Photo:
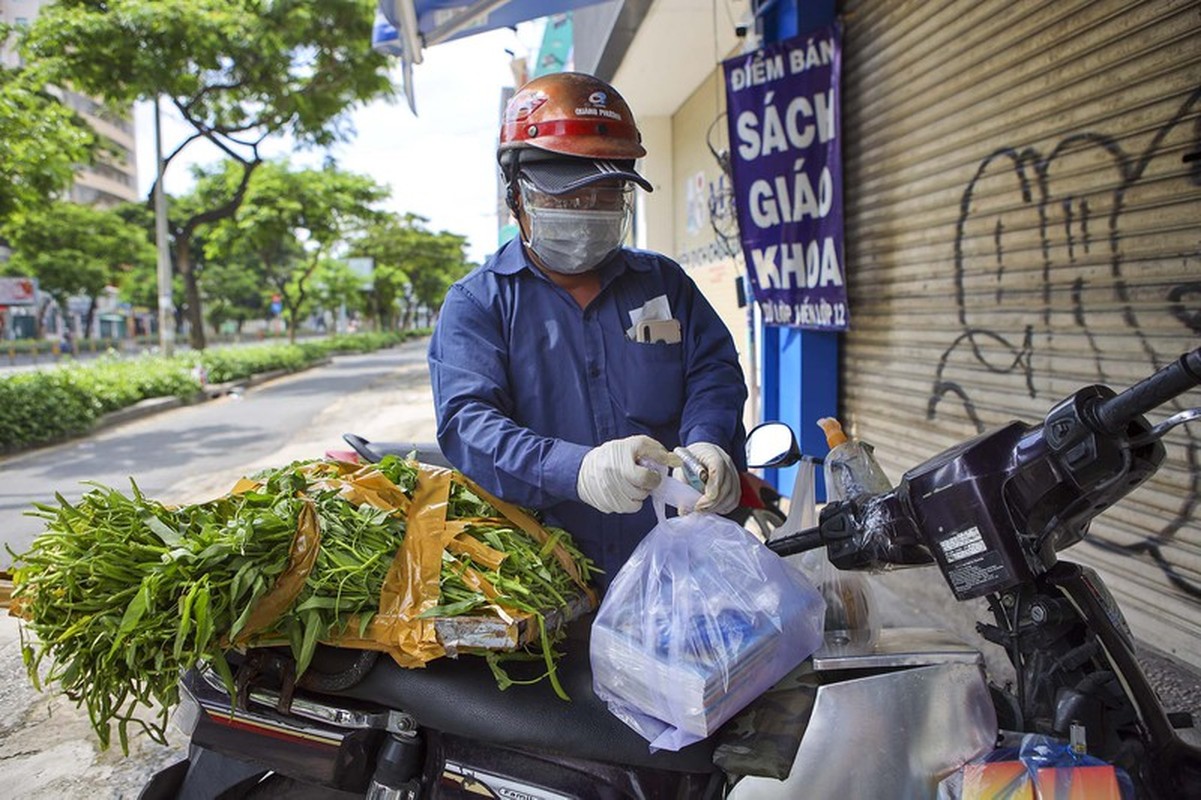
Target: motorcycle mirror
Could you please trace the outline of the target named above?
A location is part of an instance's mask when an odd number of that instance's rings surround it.
[[[786,467],[800,459],[801,455],[794,433],[787,424],[780,422],[766,422],[756,426],[747,436],[746,447],[747,460],[750,467],[763,468]]]

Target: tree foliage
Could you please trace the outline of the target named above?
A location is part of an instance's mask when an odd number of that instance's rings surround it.
[[[41,12],[25,44],[27,55],[38,60],[52,79],[119,104],[163,96],[194,132],[165,159],[169,162],[192,142],[203,138],[222,150],[240,169],[235,190],[216,205],[196,206],[189,215],[171,214],[175,269],[184,277],[192,345],[200,350],[205,344],[199,280],[193,268],[194,236],[198,228],[234,216],[244,198],[252,176],[263,161],[259,147],[271,136],[288,136],[298,147],[327,145],[352,135],[345,116],[355,105],[393,93],[384,58],[369,48],[375,0],[61,0]]]
[[[352,255],[374,258],[373,291],[375,310],[385,328],[392,326],[392,310],[399,307],[402,315],[401,327],[409,327],[418,305],[434,311],[440,307],[450,285],[469,271],[470,266],[465,257],[465,237],[444,231],[434,233],[425,228],[426,218],[411,214],[390,216],[373,225],[351,247]]]
[[[366,290],[367,280],[351,269],[347,261],[337,258],[328,258],[319,265],[313,277],[314,301],[318,308],[329,310],[344,308],[349,312],[362,313],[368,311],[367,300],[369,296]]]
[[[126,273],[135,267],[145,268],[154,264],[156,253],[142,229],[130,224],[116,212],[68,202],[58,202],[48,208],[26,212],[12,220],[7,229],[13,252],[9,266],[9,270],[36,277],[40,288],[65,307],[70,296],[85,295],[92,299],[84,324],[85,333],[90,330],[97,299],[109,285],[118,285]]]
[[[205,289],[206,315],[211,326],[218,330],[227,323],[233,323],[238,331],[246,321],[264,319],[268,316],[268,299],[265,295],[262,281],[250,259],[212,263],[206,264],[203,283]]]
[[[17,213],[44,207],[69,186],[78,167],[91,161],[97,138],[89,126],[74,112],[64,106],[41,86],[34,75],[27,70],[11,70],[0,67],[0,228]],[[6,33],[0,25],[0,38]]]
[[[209,262],[241,263],[261,279],[262,290],[279,295],[292,337],[301,318],[310,311],[314,297],[312,279],[319,266],[348,238],[380,218],[375,205],[389,195],[387,190],[368,177],[341,171],[331,164],[321,169],[294,169],[286,162],[269,162],[260,167],[251,180],[237,214],[212,228],[204,254]]]

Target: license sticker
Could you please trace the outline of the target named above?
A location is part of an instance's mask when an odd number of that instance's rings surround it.
[[[948,563],[954,563],[987,551],[987,547],[977,527],[974,526],[939,542]]]

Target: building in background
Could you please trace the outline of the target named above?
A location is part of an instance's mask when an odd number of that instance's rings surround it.
[[[116,110],[107,108],[93,98],[68,90],[61,90],[57,93],[64,105],[80,114],[110,145],[111,152],[103,155],[95,164],[79,170],[68,197],[73,202],[108,207],[127,201],[138,200],[135,130],[132,117],[133,107]],[[27,27],[34,21],[42,7],[49,4],[53,0],[0,0],[0,22],[19,28]],[[0,65],[10,68],[20,66],[21,59],[12,42],[0,42]]]
[[[107,145],[93,164],[79,169],[65,199],[77,203],[107,208],[138,199],[135,132],[132,107],[114,110],[91,97],[69,90],[56,88],[52,90],[64,105],[79,114]],[[123,338],[128,331],[129,306],[118,299],[115,292],[106,292],[99,300],[91,333],[102,338]],[[57,337],[70,327],[77,338],[91,298],[73,298],[65,310],[52,305],[42,319],[45,335]],[[36,305],[15,306],[1,316],[0,338],[32,338],[37,330]],[[31,25],[42,7],[53,0],[0,0],[0,22],[20,29]],[[21,67],[22,59],[12,39],[0,42],[0,67],[11,68]]]

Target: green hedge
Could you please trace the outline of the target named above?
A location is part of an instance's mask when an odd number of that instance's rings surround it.
[[[0,379],[0,447],[11,450],[24,445],[43,442],[81,433],[89,429],[101,412],[95,398],[80,382],[75,370],[56,369],[43,372],[27,372]]]
[[[429,333],[428,329],[403,333],[365,333],[334,336],[295,344],[271,344],[215,348],[199,352],[185,352],[170,358],[148,355],[131,358],[107,356],[91,361],[0,377],[0,452],[8,452],[88,432],[102,414],[132,405],[146,398],[175,396],[186,400],[195,397],[201,388],[201,366],[208,383],[224,383],[275,370],[298,370],[338,352],[369,352]]]
[[[241,347],[230,347],[210,349],[197,353],[190,353],[186,357],[191,365],[203,365],[208,383],[220,383],[245,378],[255,374],[281,369],[288,370],[300,369],[317,359],[307,357],[301,345],[270,344]]]

